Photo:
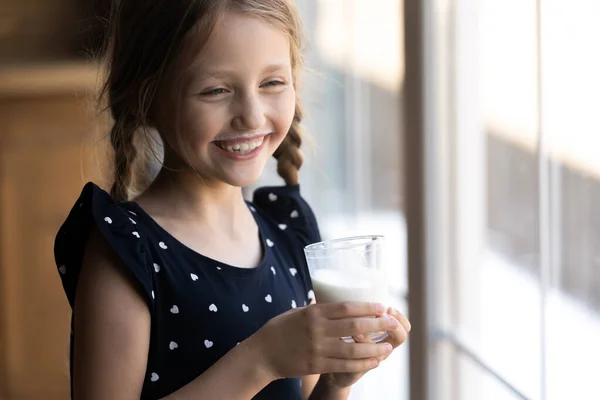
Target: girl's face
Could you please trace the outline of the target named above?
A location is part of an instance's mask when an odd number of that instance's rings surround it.
[[[258,179],[266,163],[283,140],[291,125],[295,108],[295,89],[292,82],[292,70],[290,56],[290,43],[286,34],[255,18],[228,12],[219,19],[212,34],[200,52],[186,59],[184,51],[178,63],[180,68],[172,74],[167,74],[155,103],[155,123],[165,142],[165,159],[178,162],[196,171],[213,183],[222,182],[238,187],[247,186]],[[171,84],[182,70],[181,85]]]

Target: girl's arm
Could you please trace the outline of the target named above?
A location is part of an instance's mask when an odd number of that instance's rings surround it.
[[[327,380],[325,375],[309,375],[302,378],[302,392],[304,400],[346,400],[350,393],[351,387],[341,389],[330,384]],[[315,298],[313,299],[310,304],[316,304]]]
[[[96,230],[88,242],[78,283],[74,311],[75,338],[74,347],[74,398],[78,400],[124,399],[139,400],[142,386],[145,379],[150,338],[150,313],[142,296],[118,268],[120,261]],[[256,361],[262,358],[252,353],[252,347],[244,342],[230,352],[194,381],[164,399],[212,399],[221,398],[247,400],[255,395],[272,380]]]
[[[352,387],[340,388],[327,381],[326,375],[311,375],[303,378],[303,398],[306,400],[346,400],[350,393]]]

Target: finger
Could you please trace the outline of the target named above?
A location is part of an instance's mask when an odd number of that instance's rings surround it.
[[[358,302],[340,302],[334,303],[317,304],[322,313],[322,316],[328,319],[337,319],[357,317],[378,316],[382,315],[386,309],[383,305],[378,303]]]
[[[366,372],[375,368],[379,365],[379,361],[375,358],[363,359],[345,359],[329,358],[324,360],[322,373],[357,373]]]
[[[398,324],[398,328],[388,331],[388,337],[383,341],[391,344],[394,349],[398,347],[406,341],[408,337],[408,333],[402,324]],[[396,319],[392,316],[388,316],[385,318]]]
[[[387,311],[387,313],[397,319],[407,332],[411,332],[411,325],[408,319],[401,313],[396,309],[391,307],[389,307]]]
[[[342,359],[358,359],[377,358],[388,354],[392,352],[393,346],[389,343],[382,342],[381,344],[371,343],[346,343],[339,340],[335,340],[327,346],[327,350],[324,354],[326,357]]]
[[[367,335],[360,335],[357,337],[352,338],[354,339],[356,343],[376,343]],[[391,350],[385,354],[378,357],[377,358],[377,359],[380,363],[388,358],[389,356],[392,352],[394,348],[393,344],[390,343],[391,346]],[[382,341],[377,343],[379,343],[379,344],[383,343],[387,343],[389,342]]]
[[[405,329],[401,326],[400,327],[392,331],[388,331],[388,337],[384,341],[391,344],[394,348],[396,348],[403,344],[407,340],[408,336],[408,334]]]
[[[353,340],[357,343],[376,343],[367,335],[360,335],[353,337]],[[391,353],[391,350],[390,352],[380,356],[376,358],[380,363],[388,358]],[[390,343],[387,341],[380,341],[382,342],[377,342],[380,343]],[[392,343],[389,344],[392,346],[392,351],[394,347]]]
[[[375,343],[368,335],[360,334],[361,335],[353,336],[353,339],[355,343]]]
[[[360,318],[349,318],[340,320],[326,321],[325,326],[325,335],[336,337],[365,335],[369,333],[376,332],[389,331],[397,328],[401,324],[394,318],[373,318],[364,317]]]

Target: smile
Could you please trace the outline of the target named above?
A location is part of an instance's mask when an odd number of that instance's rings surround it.
[[[214,141],[215,145],[227,152],[241,154],[248,154],[258,148],[263,144],[265,139],[267,135],[261,135],[261,136],[249,138],[242,138],[224,140]]]
[[[264,141],[264,137],[250,141],[238,142],[234,144],[221,142],[216,142],[216,145],[220,148],[229,152],[235,152],[244,154],[248,153],[261,146]]]

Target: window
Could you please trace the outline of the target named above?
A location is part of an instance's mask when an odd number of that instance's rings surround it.
[[[407,40],[423,38],[421,70],[407,74],[407,79],[419,78],[421,86],[407,93],[407,103],[423,94],[422,146],[408,151],[422,151],[424,197],[407,200],[411,205],[423,200],[424,208],[420,217],[427,230],[422,237],[427,273],[413,281],[427,286],[423,309],[429,311],[425,320],[416,322],[429,333],[426,345],[433,355],[427,366],[416,373],[429,376],[429,396],[415,397],[437,399],[591,399],[600,397],[594,374],[600,348],[596,339],[600,334],[600,260],[596,245],[600,238],[600,216],[597,210],[600,198],[599,130],[593,120],[598,105],[600,56],[593,49],[599,33],[600,4],[592,1],[476,0],[431,0],[418,7],[406,7],[418,21]],[[418,385],[426,381],[414,378],[412,390],[421,392]],[[415,226],[408,217],[409,242]],[[409,184],[407,196],[414,194]],[[407,143],[420,143],[407,138]]]

